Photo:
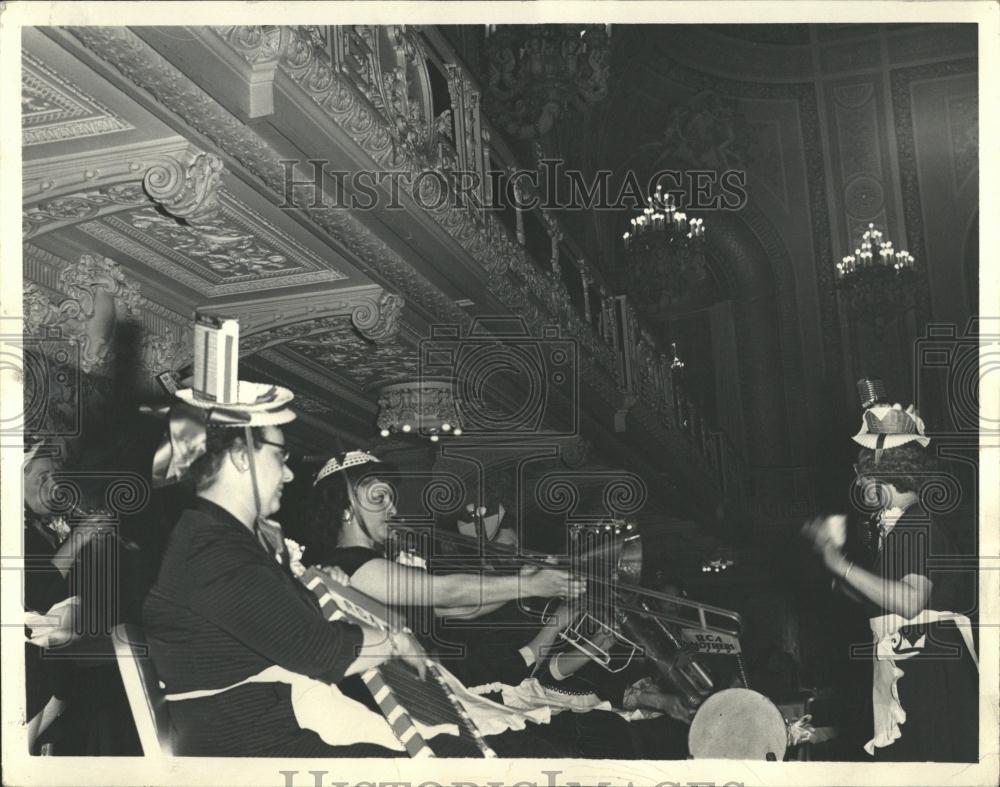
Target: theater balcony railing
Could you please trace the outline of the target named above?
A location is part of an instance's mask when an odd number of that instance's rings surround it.
[[[266,91],[279,71],[300,87],[329,118],[369,155],[378,171],[416,173],[435,171],[450,193],[443,207],[423,208],[485,272],[489,292],[535,331],[553,323],[580,344],[584,379],[611,408],[615,430],[668,448],[665,456],[684,483],[699,483],[706,498],[719,493],[738,505],[746,503],[747,469],[742,456],[725,434],[710,425],[697,405],[688,400],[675,377],[676,359],[642,327],[638,310],[626,295],[615,294],[593,261],[552,212],[521,202],[519,207],[497,197],[507,191],[525,197],[513,172],[524,171],[508,144],[482,112],[482,87],[444,36],[435,27],[353,25],[349,26],[233,26],[212,28],[213,34],[249,66],[246,89],[247,116],[274,110]],[[435,178],[418,178],[422,188],[432,188]]]

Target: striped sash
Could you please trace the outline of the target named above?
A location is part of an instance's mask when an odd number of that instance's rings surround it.
[[[408,667],[397,661],[390,661],[365,671],[361,677],[376,703],[409,755],[414,758],[441,756],[464,757],[497,757],[449,686],[439,665],[428,658],[428,678],[422,682]],[[399,621],[385,606],[353,589],[336,582],[318,569],[310,568],[298,579],[317,596],[323,615],[330,621],[343,620],[367,625],[384,630],[397,630],[402,627]],[[428,726],[450,724],[457,725],[460,735],[439,735],[428,741],[419,733],[415,721]]]

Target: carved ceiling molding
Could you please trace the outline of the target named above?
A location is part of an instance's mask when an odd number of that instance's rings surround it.
[[[288,276],[278,276],[267,279],[265,284],[256,278],[227,284],[211,284],[203,277],[193,273],[185,266],[152,249],[143,243],[134,240],[98,221],[93,221],[78,225],[80,231],[108,245],[131,258],[209,298],[254,292],[275,287],[327,283],[336,277],[331,271],[318,271]]]
[[[88,189],[102,187],[115,183],[138,182],[148,169],[195,150],[185,138],[176,136],[168,139],[125,145],[93,152],[80,152],[71,156],[27,160],[22,163],[22,204],[29,204],[37,200],[78,191],[82,187]]]
[[[399,339],[374,344],[359,335],[351,321],[333,319],[325,322],[321,331],[312,331],[304,335],[288,337],[286,341],[287,349],[325,369],[340,369],[361,387],[365,388],[399,378],[412,379],[420,373],[418,351],[413,345]]]
[[[78,222],[141,205],[155,203],[172,216],[190,223],[206,222],[219,214],[223,162],[219,157],[199,150],[185,142],[182,146],[160,142],[139,150],[103,152],[100,156],[68,157],[29,167],[25,173],[26,203],[30,203],[29,194],[40,200],[28,205],[23,212],[22,225],[26,238]],[[87,183],[91,188],[73,193],[65,193],[67,187]],[[44,200],[45,195],[58,190],[64,193]]]
[[[417,177],[429,163],[394,144],[392,124],[347,77],[336,70],[323,51],[317,48],[309,35],[295,28],[283,28],[278,65],[334,123],[345,131],[384,171],[408,173],[409,183],[425,189],[437,187],[437,180]],[[491,283],[502,273],[513,272],[522,280],[524,294],[544,295],[543,306],[550,314],[521,313],[537,330],[546,319],[565,325],[593,355],[606,356],[599,340],[577,315],[562,280],[544,280],[520,246],[498,220],[468,208],[449,205],[449,200],[440,200],[442,207],[425,211],[457,241],[491,276]],[[273,39],[248,33],[237,27],[215,28],[219,36],[228,42],[239,41],[238,50],[248,63],[255,59],[253,41],[262,46]],[[512,281],[497,296],[510,298],[509,288],[518,286]],[[424,194],[418,202],[422,205],[435,202]],[[445,167],[439,165],[436,169],[443,172]]]
[[[880,39],[874,35],[869,39],[860,41],[854,40],[822,44],[819,51],[819,69],[822,74],[828,75],[876,69],[880,67],[882,55]]]
[[[280,298],[266,298],[242,300],[232,306],[239,311],[242,338],[248,338],[261,332],[286,325],[328,317],[350,318],[356,310],[368,316],[367,320],[377,319],[385,293],[377,284],[349,289],[314,290],[304,294],[287,295]]]
[[[345,279],[345,275],[331,268],[322,257],[239,200],[223,190],[219,193],[220,208],[213,219],[203,218],[197,222],[179,222],[150,206],[107,218],[102,222],[115,230],[151,247],[214,284],[236,281],[253,276],[269,281],[320,271],[324,274],[319,280],[334,281]]]
[[[27,239],[66,226],[89,220],[110,213],[149,203],[149,199],[139,183],[121,183],[58,197],[39,202],[24,209],[22,217],[23,238]]]
[[[143,187],[151,199],[174,217],[194,223],[212,219],[220,212],[219,194],[221,186],[221,175],[224,167],[222,159],[215,154],[190,150],[178,158],[170,158],[164,163],[151,166],[143,177]]]
[[[57,73],[27,51],[22,51],[22,94],[21,103],[22,143],[25,147],[47,143],[101,135],[135,129],[132,125],[125,121],[62,75]]]
[[[277,161],[283,157],[267,144],[249,127],[224,109],[209,95],[192,83],[185,75],[126,28],[69,27],[67,31],[97,56],[117,69],[124,77],[149,92],[168,109],[176,113],[195,129],[209,138],[223,151],[244,166],[278,197],[284,194],[285,170]],[[305,190],[297,195],[297,206],[336,241],[352,252],[362,265],[379,277],[391,282],[394,289],[405,292],[409,301],[437,317],[464,324],[469,320],[465,313],[350,214],[337,208],[310,205],[312,194]],[[304,172],[296,175],[305,179]]]
[[[241,338],[240,347],[241,356],[265,357],[265,352],[272,352],[280,347],[287,354],[293,354],[329,373],[337,368],[350,376],[351,382],[363,388],[382,380],[414,376],[419,372],[417,349],[409,343],[388,334],[377,343],[363,336],[357,327],[356,315],[360,312],[367,314],[379,308],[375,301],[354,305],[350,312],[311,318],[298,322],[276,326]]]
[[[399,335],[399,322],[405,302],[402,296],[390,293],[383,293],[376,303],[371,301],[360,304],[352,311],[351,320],[353,325],[363,337],[373,342],[383,343]]]
[[[237,161],[279,197],[284,193],[285,170],[277,161],[282,157],[245,124],[228,112],[169,62],[126,28],[68,27],[66,31],[97,57],[111,65],[127,79],[147,91],[167,108]],[[296,205],[332,238],[351,251],[363,267],[390,284],[394,290],[406,293],[408,301],[441,321],[467,327],[471,319],[453,301],[410,266],[406,261],[349,214],[335,208],[311,205],[312,194],[307,188],[292,192]],[[600,399],[610,403],[621,397],[607,366],[613,366],[613,353],[593,336],[590,326],[586,326],[582,344],[593,349],[593,355],[603,368],[596,368],[583,356],[583,377]],[[533,328],[543,324],[541,310],[530,302],[541,288],[532,291],[528,285],[542,282],[533,269],[522,277],[523,284],[517,288],[527,304],[522,315]],[[643,415],[653,439],[668,440],[671,436],[658,422],[660,418]],[[489,248],[498,238],[510,240],[494,225],[482,243]],[[582,321],[573,314],[562,324],[577,330]],[[306,180],[308,172],[295,172],[297,177]],[[336,75],[322,75],[334,79]]]
[[[257,353],[255,357],[287,372],[331,394],[331,401],[343,400],[369,413],[371,417],[372,437],[375,433],[374,429],[375,417],[378,411],[377,402],[360,394],[353,388],[346,385],[331,389],[331,380],[328,374],[324,374],[316,369],[312,363],[289,354],[288,349],[274,349],[268,348]]]
[[[151,93],[257,175],[277,194],[284,193],[285,171],[277,162],[281,157],[243,124],[223,109],[168,62],[126,28],[69,28],[70,32],[86,46],[117,68],[128,78]],[[468,324],[468,316],[359,222],[336,208],[310,205],[312,194],[303,187],[293,192],[299,206],[332,236],[357,254],[367,265],[392,281],[396,289],[405,292],[410,300],[436,316],[460,325]],[[516,256],[526,304],[532,293],[546,292],[549,288],[527,260],[522,249],[511,241],[502,227],[494,222],[489,235],[476,238],[481,247],[494,249],[495,268],[502,268],[501,249]],[[551,316],[547,322],[562,322],[606,368],[613,366],[609,351],[582,322],[571,308],[568,295],[560,295],[565,313]],[[367,100],[333,74],[322,70],[315,80],[330,79],[349,93],[349,101],[361,107]],[[540,309],[528,307],[521,315],[537,330],[546,320]],[[370,105],[354,124],[355,128],[375,123]],[[309,44],[300,40],[307,66],[318,59]],[[509,289],[518,286],[509,281]]]

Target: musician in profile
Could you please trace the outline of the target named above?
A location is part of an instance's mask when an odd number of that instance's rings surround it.
[[[202,402],[189,389],[176,392],[181,401],[169,409],[169,429],[154,458],[153,482],[165,483],[192,475],[197,496],[173,529],[157,581],[144,602],[143,622],[156,672],[165,689],[171,720],[177,734],[175,754],[209,756],[391,756],[401,749],[383,718],[338,692],[335,684],[394,655],[422,669],[425,656],[419,644],[406,633],[386,635],[372,628],[324,620],[315,595],[294,578],[280,526],[270,518],[279,510],[283,486],[293,479],[282,427],[293,420],[291,392],[279,387],[241,382],[236,403]],[[311,715],[302,703],[319,696],[323,712]],[[307,730],[299,721],[319,715],[321,723]],[[346,580],[341,572],[333,572],[334,579]]]
[[[365,451],[349,451],[342,457],[332,457],[317,474],[314,515],[336,533],[336,548],[320,556],[320,562],[340,568],[348,574],[353,588],[385,604],[407,608],[429,607],[442,616],[474,616],[508,601],[531,597],[576,597],[586,590],[586,582],[561,569],[529,566],[512,575],[459,573],[434,575],[418,567],[404,565],[387,555],[388,526],[396,511],[392,487],[377,476],[378,459]]]
[[[864,412],[861,430],[853,439],[862,446],[855,466],[856,482],[867,504],[877,509],[870,553],[864,561],[854,562],[845,557],[846,517],[834,516],[809,521],[803,528],[840,588],[863,605],[872,629],[874,645],[873,700],[874,737],[864,746],[878,761],[976,761],[978,744],[977,715],[977,663],[970,623],[956,594],[953,571],[930,572],[929,557],[955,554],[948,548],[946,536],[923,504],[921,490],[937,474],[922,421],[911,406],[873,404]]]
[[[349,451],[341,457],[332,457],[316,475],[312,507],[317,523],[336,533],[335,548],[321,554],[322,545],[305,554],[306,562],[330,565],[344,571],[350,578],[351,588],[406,614],[425,609],[436,615],[470,617],[491,610],[508,601],[526,597],[578,596],[586,589],[585,581],[571,577],[569,571],[542,567],[526,567],[514,575],[485,575],[461,573],[433,575],[420,566],[401,562],[389,550],[389,525],[396,513],[393,488],[378,475],[378,459],[366,451]],[[489,735],[487,741],[501,757],[549,757],[576,754],[550,745],[535,734],[539,727],[517,732],[515,727],[509,727],[507,732]],[[523,672],[528,669],[528,657],[512,650]]]

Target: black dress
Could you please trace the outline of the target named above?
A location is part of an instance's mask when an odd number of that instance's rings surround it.
[[[168,693],[215,689],[233,685],[273,665],[331,684],[341,682],[363,637],[358,626],[325,621],[315,597],[264,549],[253,534],[222,507],[200,498],[181,517],[171,535],[159,576],[144,604],[143,622],[155,668]],[[292,756],[315,757],[398,756],[396,752],[373,745],[329,746],[314,732],[299,727],[292,708],[290,686],[278,683],[250,683],[218,694],[170,703],[170,717],[178,735],[175,753],[198,756]]]
[[[876,748],[874,754],[877,761],[975,762],[978,758],[978,671],[955,622],[946,621],[901,627],[892,643],[895,665],[904,672],[897,684],[899,703],[906,715],[905,721],[899,724],[900,737],[889,745]],[[880,550],[878,537],[872,540],[871,571],[888,580],[897,581],[909,574],[923,575],[934,585],[926,609],[968,615],[969,603],[960,599],[954,571],[935,570],[934,561],[956,554],[945,530],[934,526],[929,514],[916,505],[906,510],[886,536]],[[867,611],[872,619],[887,613],[881,607],[869,603]]]

